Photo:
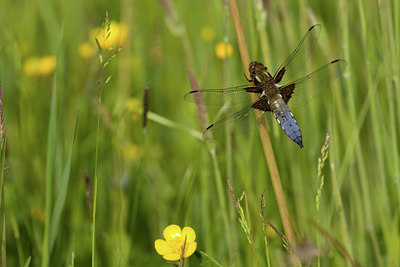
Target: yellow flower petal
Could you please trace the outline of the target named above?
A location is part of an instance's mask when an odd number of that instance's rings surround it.
[[[87,59],[92,57],[94,53],[93,49],[89,42],[85,42],[80,45],[78,49],[79,51],[79,55],[83,58]]]
[[[182,256],[187,257],[188,257],[192,255],[195,251],[197,247],[197,243],[195,242],[191,242],[187,245],[189,246],[186,246],[184,255]]]
[[[174,239],[176,237],[180,237],[181,235],[181,229],[178,225],[172,224],[164,228],[163,235],[166,241]]]
[[[194,230],[192,229],[194,228],[188,227],[184,227],[182,230],[182,238],[185,239],[185,234],[186,236],[186,243],[188,243],[192,242],[196,239],[196,235]]]
[[[40,71],[42,75],[46,75],[52,73],[56,66],[56,57],[52,55],[50,55],[42,58],[40,63],[41,65]]]
[[[216,56],[221,59],[224,59],[232,57],[233,53],[233,48],[231,44],[226,42],[221,42],[216,45],[215,50]]]
[[[168,226],[164,229],[163,233],[165,240],[157,239],[154,244],[155,244],[155,248],[158,254],[163,255],[163,258],[170,261],[175,261],[180,259],[181,255],[184,257],[188,257],[192,255],[195,251],[197,247],[197,243],[194,241],[196,237],[195,231],[190,227],[185,227],[181,230],[180,226],[173,224]]]
[[[25,62],[23,67],[24,69],[24,73],[28,76],[45,76],[53,72],[56,66],[56,57],[52,55],[48,55],[50,56],[38,57],[34,57],[28,58]]]
[[[124,23],[120,23],[119,26],[119,43],[121,46],[124,45],[125,42],[127,38],[128,34],[128,28]]]
[[[123,23],[119,23],[115,21],[111,21],[110,28],[110,35],[106,36],[107,33],[104,32],[105,29],[98,27],[91,30],[90,34],[90,38],[95,42],[95,38],[97,38],[102,49],[108,49],[112,46],[114,47],[123,46],[127,38],[128,33],[128,29],[126,25]]]
[[[158,254],[163,255],[169,253],[170,253],[170,248],[165,240],[157,239],[154,245],[156,250]]]
[[[40,64],[40,59],[35,57],[36,58],[30,58],[25,61],[23,67],[25,75],[30,76],[38,76],[38,72],[37,69],[39,68]]]
[[[180,258],[180,254],[174,253],[169,253],[171,254],[167,254],[163,256],[164,259],[169,261],[173,261],[181,259]]]

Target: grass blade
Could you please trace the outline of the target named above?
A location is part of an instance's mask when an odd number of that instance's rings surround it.
[[[52,195],[54,172],[54,167],[56,151],[57,133],[57,116],[56,118],[57,110],[57,73],[58,67],[56,67],[53,76],[52,95],[51,99],[50,112],[47,141],[46,169],[45,196],[45,220],[43,237],[42,244],[42,259],[41,266],[44,267],[48,266],[50,254],[50,235],[51,211]],[[63,38],[64,31],[62,26],[58,39],[57,50],[57,58],[59,58],[61,45]]]
[[[69,153],[64,169],[61,179],[61,183],[59,183],[59,187],[57,190],[57,198],[55,203],[51,221],[50,230],[50,244],[49,249],[51,253],[59,228],[59,224],[64,206],[68,189],[71,167],[72,154],[73,152],[76,134],[77,125],[79,112],[76,115],[74,130],[71,144]]]

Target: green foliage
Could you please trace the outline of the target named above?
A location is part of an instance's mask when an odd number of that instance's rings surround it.
[[[69,1],[23,1],[2,1],[0,11],[0,78],[5,136],[1,164],[4,160],[1,204],[2,258],[10,266],[90,266],[94,255],[94,266],[169,266],[154,249],[154,241],[162,236],[162,229],[173,223],[196,230],[198,248],[224,266],[255,266],[257,258],[260,266],[290,266],[290,257],[277,233],[284,233],[257,131],[207,144],[200,138],[202,129],[195,104],[183,101],[183,95],[191,89],[187,74],[189,70],[201,88],[217,88],[246,84],[228,8],[220,1]],[[251,58],[265,63],[274,73],[312,24],[320,23],[323,28],[315,54],[304,68],[311,71],[334,59],[343,58],[349,63],[344,75],[330,86],[314,102],[293,111],[303,133],[303,150],[287,138],[276,123],[269,123],[268,127],[292,223],[299,240],[293,251],[304,264],[316,265],[319,257],[321,266],[396,266],[400,261],[399,217],[400,195],[400,71],[400,12],[400,1],[255,1],[237,1]],[[25,62],[31,57],[57,56],[57,69],[43,75],[29,76]],[[253,239],[250,245],[240,223],[226,182],[228,178],[235,192],[246,192],[246,207],[241,210]],[[215,45],[225,40],[235,48],[233,56],[222,61],[215,56]],[[121,22],[127,29],[125,41],[105,47],[103,37],[110,41],[119,29],[112,28]],[[211,122],[241,108],[226,110],[210,107],[208,111]],[[146,131],[142,129],[143,94],[147,84],[149,88]],[[93,229],[90,207],[92,185],[96,193],[95,229]],[[102,37],[91,36],[91,29],[102,26],[106,9],[109,13]],[[329,151],[319,152],[327,131],[330,135]],[[81,56],[85,41],[92,48],[92,55]],[[260,196],[264,188],[263,200],[266,204],[260,220]],[[209,39],[202,37],[207,26],[215,33]],[[75,144],[71,143],[78,110]]]
[[[205,253],[201,251],[195,251],[194,255],[190,258],[190,266],[193,267],[214,267],[223,266],[217,262],[217,261]]]

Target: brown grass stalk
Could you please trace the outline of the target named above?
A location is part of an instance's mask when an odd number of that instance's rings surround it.
[[[270,174],[273,187],[281,218],[285,234],[293,247],[295,247],[296,243],[294,233],[290,219],[284,194],[274,154],[265,121],[263,120],[259,120],[259,131],[266,160]],[[250,77],[248,67],[250,63],[250,59],[244,35],[236,2],[236,0],[229,0],[229,5],[239,48],[246,77]],[[262,112],[258,110],[253,110],[256,112],[256,116],[260,118],[262,116]],[[257,95],[252,95],[253,103],[257,100]]]

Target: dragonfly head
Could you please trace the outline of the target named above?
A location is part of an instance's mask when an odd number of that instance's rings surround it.
[[[262,64],[262,63],[255,61],[254,61],[249,64],[249,68],[250,76],[253,81],[255,80],[261,83],[262,79],[263,81],[265,77],[266,79],[265,75],[270,78],[271,78],[271,76],[268,71],[267,67]]]
[[[259,72],[267,69],[262,63],[255,61],[254,61],[249,64],[249,70],[250,74],[254,74],[259,73]]]

